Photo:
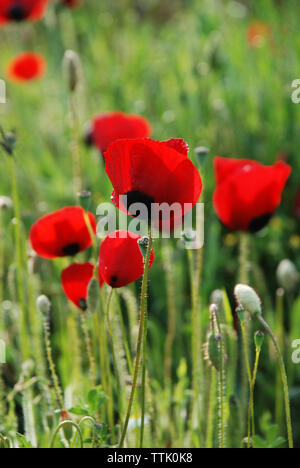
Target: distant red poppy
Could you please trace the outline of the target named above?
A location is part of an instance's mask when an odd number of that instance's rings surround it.
[[[74,263],[69,266],[62,271],[61,278],[62,285],[64,292],[68,299],[72,302],[79,308],[86,311],[87,305],[87,298],[88,286],[93,276],[94,267],[91,263],[87,262],[82,264]],[[99,286],[101,287],[104,281],[99,279]]]
[[[142,237],[133,233],[125,231],[115,231],[108,235],[101,244],[99,254],[99,276],[109,285],[115,288],[119,288],[137,280],[143,275],[144,269],[143,257],[137,242]],[[154,253],[152,249],[149,268],[150,268],[154,260]]]
[[[266,166],[256,161],[244,159],[233,159],[220,157],[216,157],[214,161],[215,173],[217,186],[213,196],[213,201],[215,209],[220,219],[229,229],[256,232],[263,228],[268,222],[281,202],[281,195],[291,171],[291,167],[287,164],[283,162],[277,162],[272,166]]]
[[[47,65],[45,60],[43,56],[39,54],[31,52],[26,52],[18,55],[8,64],[7,71],[7,76],[14,81],[25,82],[41,78],[45,73]]]
[[[135,217],[134,211],[130,207],[135,203],[141,203],[147,208],[149,217],[151,210],[152,203],[159,204],[165,203],[170,206],[177,203],[183,216],[196,204],[200,196],[202,188],[202,183],[199,173],[188,157],[189,146],[181,139],[173,139],[163,142],[156,141],[149,139],[137,139],[135,140],[120,140],[111,144],[105,154],[105,167],[114,189],[112,196],[113,203],[123,211]],[[173,222],[177,215],[171,213],[169,217]],[[123,201],[125,195],[127,199],[127,205]],[[158,218],[151,221],[157,222]]]
[[[61,0],[61,4],[62,3],[66,6],[70,8],[74,8],[78,7],[82,4],[82,0]]]
[[[261,21],[255,21],[249,25],[247,32],[247,41],[249,46],[253,48],[258,48],[262,46],[264,42],[264,41],[272,39],[271,38],[271,29],[268,23]]]
[[[80,207],[75,206],[73,207],[66,207],[44,216],[37,221],[31,228],[29,237],[32,247],[39,256],[50,259],[67,256],[72,256],[90,247],[93,241],[90,234],[84,218],[84,210]],[[96,222],[93,215],[89,213],[89,219],[95,234],[96,231]]]
[[[152,132],[149,122],[141,116],[128,114],[119,111],[101,114],[94,117],[86,137],[86,142],[89,144],[94,144],[103,154],[111,143],[119,139],[126,139],[145,138],[150,136]]]
[[[9,22],[19,22],[27,19],[32,21],[36,21],[40,20],[43,16],[50,0],[1,0],[0,5],[0,25]]]

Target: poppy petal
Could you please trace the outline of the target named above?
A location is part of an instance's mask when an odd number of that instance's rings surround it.
[[[247,160],[230,160],[224,164],[223,158],[218,158],[215,162],[217,186],[213,197],[214,207],[221,221],[230,229],[256,232],[262,228],[269,220],[281,202],[281,195],[288,178],[291,172],[290,166],[283,162],[278,162],[271,166],[265,166],[259,163]],[[229,167],[231,167],[231,173],[229,173]]]
[[[115,141],[121,139],[130,139],[150,137],[152,130],[148,121],[142,117],[137,115],[126,114],[119,111],[96,115],[92,122],[92,127],[90,131],[92,140],[96,147],[103,153],[104,153],[110,144]]]
[[[93,276],[94,271],[94,267],[91,263],[87,262],[82,264],[76,263],[71,264],[71,265],[63,270],[61,276],[61,281],[64,292],[68,299],[81,309],[84,310],[87,308],[87,298],[88,286]],[[103,284],[102,278],[99,282],[99,287]]]
[[[7,76],[14,81],[23,82],[29,81],[40,78],[45,74],[46,68],[46,62],[42,55],[31,52],[26,52],[16,56],[8,65],[7,70]]]
[[[142,256],[137,241],[142,237],[127,231],[115,231],[108,235],[101,244],[99,254],[99,274],[108,285],[115,288],[119,288],[127,285],[137,280],[143,275],[144,269],[143,257]],[[152,249],[149,267],[150,268],[154,260],[154,253]]]
[[[67,256],[72,256],[90,247],[93,241],[85,221],[84,210],[80,207],[67,207],[44,216],[37,221],[31,228],[29,237],[32,247],[39,256],[50,259]],[[89,212],[88,216],[94,233],[96,233],[96,221],[93,215]]]

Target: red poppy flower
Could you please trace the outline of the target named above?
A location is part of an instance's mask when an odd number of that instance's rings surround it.
[[[7,68],[7,76],[14,81],[23,82],[29,81],[40,78],[45,74],[46,68],[46,62],[42,55],[36,53],[30,52],[26,52],[18,55],[10,62]]]
[[[97,115],[93,120],[89,131],[86,138],[86,142],[89,144],[94,144],[103,154],[110,144],[116,140],[123,139],[130,139],[150,137],[152,131],[151,127],[147,120],[140,116],[127,114],[118,111],[116,112],[106,113]]]
[[[281,202],[281,195],[288,178],[291,172],[290,166],[283,162],[277,162],[272,166],[267,166],[255,161],[243,159],[235,159],[216,157],[214,163],[217,186],[213,198],[214,207],[220,219],[229,229],[256,232],[263,228],[268,222]]]
[[[82,3],[82,0],[61,0],[61,4],[62,3],[66,6],[70,8],[75,8],[79,7]]]
[[[87,298],[88,286],[93,276],[94,267],[91,263],[87,262],[82,264],[74,263],[62,271],[61,278],[62,286],[65,294],[69,300],[82,310],[86,310],[87,306]],[[103,283],[103,279],[99,279],[99,286],[101,287]]]
[[[50,0],[1,0],[0,5],[0,25],[11,21],[18,22],[28,19],[29,20],[36,21],[40,20],[43,16]]]
[[[264,41],[272,39],[271,38],[271,29],[268,23],[266,23],[262,21],[255,21],[248,27],[247,34],[247,41],[249,46],[253,48],[258,48],[262,46],[264,42]]]
[[[106,283],[115,288],[119,288],[137,280],[143,275],[144,269],[143,257],[137,242],[142,237],[127,231],[114,231],[105,238],[100,247],[99,256],[99,275]],[[150,268],[154,260],[154,253],[152,249],[149,267]]]
[[[182,218],[196,203],[200,196],[202,188],[202,183],[199,173],[196,168],[188,158],[188,145],[181,139],[173,139],[163,142],[156,141],[149,139],[138,139],[134,140],[119,140],[110,145],[105,155],[105,167],[114,189],[112,196],[112,200],[117,207],[131,215],[136,215],[130,205],[136,203],[141,203],[147,208],[149,217],[153,203],[160,205],[165,202],[170,208],[175,202],[179,206]],[[166,213],[171,223],[170,228],[174,227],[177,214],[172,213]],[[161,223],[161,213],[152,213],[152,221]],[[128,198],[125,203],[124,195]]]
[[[50,259],[67,256],[72,256],[90,247],[93,241],[89,232],[84,216],[84,210],[80,207],[75,206],[64,208],[42,217],[31,227],[30,234],[30,240],[32,247],[39,256]],[[89,219],[94,232],[96,232],[96,222],[93,215],[89,213]]]

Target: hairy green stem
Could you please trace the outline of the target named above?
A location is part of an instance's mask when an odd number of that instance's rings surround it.
[[[145,339],[144,326],[145,319],[147,300],[148,275],[148,271],[150,262],[150,257],[152,246],[152,237],[150,236],[145,260],[144,265],[144,271],[142,283],[141,297],[140,314],[140,321],[137,344],[133,378],[132,386],[125,420],[121,437],[119,445],[119,449],[123,447],[127,431],[129,421],[130,417],[136,389],[140,364],[143,341]],[[143,352],[143,362],[146,357]],[[146,351],[146,348],[143,348],[143,351]],[[141,424],[141,426],[141,432],[143,429]],[[141,421],[144,422],[144,419]]]
[[[80,316],[81,320],[82,329],[84,334],[85,344],[89,362],[90,375],[91,379],[92,386],[95,387],[96,385],[96,375],[95,364],[95,360],[92,349],[91,341],[88,329],[86,317],[86,313],[82,310],[81,317]]]
[[[51,345],[50,336],[50,327],[48,317],[44,317],[44,335],[46,351],[50,371],[52,378],[53,383],[57,401],[61,410],[64,406],[63,398],[63,394],[59,384],[59,382],[55,367],[54,361],[53,361]]]
[[[122,400],[120,384],[118,368],[116,359],[114,339],[111,327],[110,318],[110,307],[113,294],[114,291],[112,287],[111,289],[108,298],[107,302],[106,315],[106,320],[107,330],[110,338],[111,344],[111,348],[113,364],[116,386],[118,404],[121,432],[122,430],[122,414],[123,416]]]

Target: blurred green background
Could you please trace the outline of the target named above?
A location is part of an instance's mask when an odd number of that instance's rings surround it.
[[[153,127],[153,137],[161,140],[173,137],[186,139],[190,147],[190,157],[195,161],[194,148],[202,144],[210,148],[210,156],[202,170],[205,207],[205,240],[202,287],[203,323],[207,321],[209,297],[214,289],[225,287],[231,300],[238,269],[238,237],[220,226],[211,203],[214,184],[212,161],[214,155],[252,158],[269,165],[283,155],[293,169],[280,209],[267,228],[252,238],[253,259],[257,266],[253,281],[272,315],[277,285],[275,275],[276,265],[285,257],[291,258],[300,268],[300,242],[299,221],[294,214],[293,201],[300,184],[300,106],[291,102],[292,81],[300,77],[300,10],[298,0],[279,1],[271,0],[240,1],[200,0],[86,0],[80,8],[71,10],[52,2],[44,20],[38,23],[10,26],[0,29],[0,77],[5,79],[5,65],[17,53],[27,50],[43,53],[48,63],[48,71],[44,80],[20,86],[7,81],[7,105],[0,105],[0,122],[5,130],[16,129],[18,136],[16,162],[25,234],[40,215],[74,202],[71,162],[71,135],[67,85],[62,70],[62,60],[66,49],[73,49],[79,54],[82,65],[82,84],[78,98],[78,104],[82,141],[86,123],[98,112],[120,110],[145,116]],[[166,324],[166,286],[160,260],[162,253],[158,248],[158,259],[151,271],[150,295],[151,299],[150,339],[152,350],[150,369],[158,383],[163,380],[163,367],[159,365],[164,347]],[[173,351],[175,372],[182,357],[189,354],[189,291],[185,251],[173,248],[172,266],[176,278],[177,332]],[[66,301],[62,296],[59,277],[62,261],[52,262],[40,261],[37,289],[51,297],[56,305],[55,337],[58,351],[64,340],[64,321],[67,314]],[[109,200],[111,186],[105,174],[102,160],[96,150],[87,148],[81,144],[85,188],[93,192],[93,211],[99,202]],[[14,251],[11,216],[9,212],[5,215],[4,236],[5,277],[7,281]],[[273,411],[272,371],[260,374],[261,409]],[[257,20],[269,24],[270,35],[260,41],[259,47],[252,47],[247,40],[248,27]],[[292,338],[300,337],[300,302],[289,309],[286,326]],[[11,195],[5,154],[1,152],[0,167],[0,195]],[[294,382],[293,399],[294,416],[300,413],[298,378]],[[59,365],[64,384],[68,382],[68,362],[61,360]],[[9,288],[3,288],[4,300],[10,300]]]

